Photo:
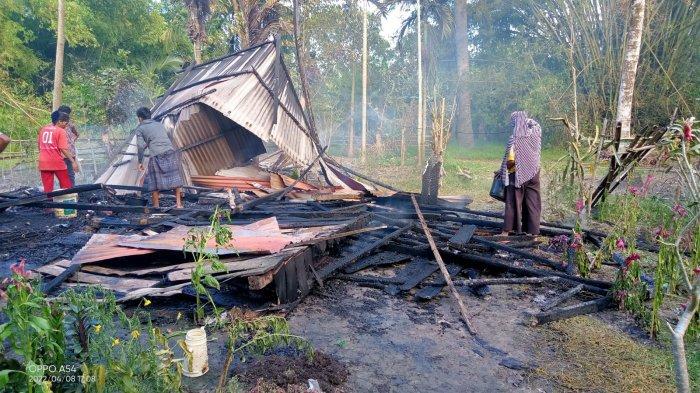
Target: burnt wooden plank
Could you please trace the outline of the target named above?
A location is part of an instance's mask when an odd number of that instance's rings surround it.
[[[299,285],[297,273],[296,266],[299,260],[295,260],[290,263],[286,264],[283,269],[286,279],[286,303],[291,302],[298,298],[298,293]]]
[[[449,243],[454,244],[460,245],[464,245],[468,243],[471,239],[476,229],[476,225],[462,225],[458,230],[449,240]]]
[[[62,190],[57,190],[44,195],[44,193],[34,196],[19,198],[0,203],[0,209],[2,209],[13,206],[27,205],[44,201],[56,196],[60,196],[69,194],[93,191],[103,188],[102,184],[86,184]]]
[[[276,272],[274,276],[275,290],[278,300],[278,304],[287,304],[288,300],[287,296],[286,269],[282,268]]]
[[[133,290],[156,286],[160,282],[157,280],[150,280],[126,278],[119,278],[107,276],[103,276],[77,271],[71,274],[66,273],[66,280],[87,284],[99,285],[105,288],[116,292],[125,293]],[[68,269],[55,264],[50,265],[45,265],[35,270],[41,273],[56,277],[58,277],[67,270],[72,270],[73,264]]]
[[[309,292],[311,287],[310,285],[311,281],[309,276],[311,263],[313,262],[312,260],[311,253],[305,253],[303,258],[301,258],[296,264],[295,262],[297,279],[299,287],[299,297],[306,296]]]
[[[404,280],[398,277],[384,277],[368,275],[356,274],[336,274],[333,278],[341,280],[361,283],[380,284],[384,285],[391,284],[396,284],[398,285],[403,284]]]
[[[433,282],[423,287],[416,293],[415,297],[420,300],[430,300],[439,294],[446,285],[445,277],[439,275]],[[463,267],[458,265],[451,264],[446,267],[451,277],[457,276],[463,269]]]
[[[521,256],[527,258],[555,269],[560,271],[564,271],[566,270],[565,266],[561,263],[556,262],[546,258],[536,255],[532,253],[515,248],[495,242],[478,237],[474,237],[473,240],[479,243],[483,244],[492,248],[508,252],[512,254]]]
[[[425,279],[431,275],[438,270],[438,265],[426,259],[418,258],[413,260],[419,264],[419,268],[414,273],[407,277],[403,284],[398,287],[402,291],[407,291],[413,288],[419,284]]]
[[[354,262],[358,259],[367,255],[376,249],[386,244],[393,239],[408,231],[413,227],[412,223],[409,224],[394,231],[375,241],[366,245],[356,252],[331,262],[319,270],[319,275],[322,279],[329,276],[338,270],[347,266]]]
[[[376,266],[390,265],[403,262],[412,258],[407,255],[389,251],[384,251],[361,259],[344,269],[344,273],[353,273],[369,267]]]
[[[486,269],[498,271],[506,271],[521,276],[558,276],[563,278],[562,282],[573,287],[581,283],[584,283],[584,290],[593,293],[605,295],[612,286],[612,282],[584,278],[577,276],[573,276],[562,272],[515,266],[501,259],[480,255],[476,253],[469,253],[459,252],[447,249],[441,249],[440,251],[444,258],[456,263],[467,264],[482,269]],[[432,252],[427,248],[413,248],[398,244],[391,244],[386,248],[391,250],[416,256],[429,257]]]

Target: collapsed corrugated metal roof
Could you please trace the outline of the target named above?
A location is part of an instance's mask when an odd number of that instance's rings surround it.
[[[275,42],[270,41],[227,56],[198,65],[187,70],[159,101],[152,111],[154,118],[163,121],[171,134],[172,140],[183,156],[183,170],[188,180],[192,175],[213,175],[217,170],[242,164],[257,155],[265,152],[264,142],[273,143],[297,164],[302,166],[311,164],[319,154],[318,138],[310,129],[299,100]],[[136,170],[134,136],[120,156],[97,181],[106,184],[139,185],[143,181]]]

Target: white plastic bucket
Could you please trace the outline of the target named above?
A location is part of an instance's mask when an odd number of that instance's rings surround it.
[[[183,374],[188,377],[198,377],[204,374],[208,371],[208,360],[207,337],[204,327],[188,330],[185,339],[185,345],[192,355],[192,359],[191,363],[186,357],[184,361]]]
[[[54,211],[55,217],[63,219],[73,218],[77,217],[77,210],[70,208],[55,208]],[[59,203],[77,203],[78,198],[78,194],[72,193],[74,194],[69,194],[57,196],[53,197],[53,201]]]

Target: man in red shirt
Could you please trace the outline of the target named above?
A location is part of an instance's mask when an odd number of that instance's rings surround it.
[[[52,120],[53,124],[47,125],[41,128],[38,135],[39,158],[38,163],[38,167],[45,193],[52,192],[54,187],[54,175],[58,178],[61,189],[71,188],[73,185],[69,177],[66,164],[63,158],[70,158],[70,162],[74,170],[78,169],[77,165],[70,151],[65,128],[69,121],[69,115],[65,113],[60,112],[56,115],[52,114]]]

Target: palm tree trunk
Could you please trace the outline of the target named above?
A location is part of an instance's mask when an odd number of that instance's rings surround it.
[[[64,50],[65,40],[64,29],[65,13],[64,0],[58,0],[57,40],[55,62],[53,94],[52,107],[54,111],[61,105],[62,97],[62,86],[63,72]]]
[[[361,160],[363,164],[366,160],[367,116],[367,93],[368,71],[367,67],[368,57],[368,18],[367,3],[366,1],[363,13],[363,38],[362,61],[362,120],[361,143]]]
[[[454,32],[455,49],[457,53],[457,72],[459,80],[457,98],[457,104],[455,120],[455,128],[458,143],[462,146],[471,146],[474,142],[474,138],[472,126],[471,105],[471,98],[468,83],[470,64],[468,43],[467,39],[468,25],[468,19],[467,0],[455,0],[455,10],[454,21],[455,25]]]
[[[350,115],[348,131],[347,156],[352,158],[354,155],[354,149],[355,127],[355,101],[356,79],[356,66],[353,60],[352,69],[351,91],[350,104]]]
[[[417,150],[418,159],[417,162],[421,167],[424,159],[424,131],[423,100],[424,102],[423,93],[422,46],[422,26],[421,0],[417,0],[417,46],[418,58],[417,65],[418,87],[418,116],[417,139],[418,139]]]
[[[195,64],[201,64],[202,62],[202,53],[201,48],[202,46],[201,41],[198,37],[193,43],[193,47],[194,57]]]
[[[645,8],[645,0],[634,0],[632,7],[632,17],[628,31],[626,49],[621,71],[621,75],[617,109],[617,122],[620,122],[622,126],[622,138],[627,139],[631,138],[631,116],[635,81],[641,46],[641,42],[643,31]]]

